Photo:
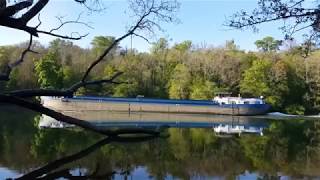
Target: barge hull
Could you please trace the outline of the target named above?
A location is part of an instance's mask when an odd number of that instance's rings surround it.
[[[133,112],[146,112],[169,113],[181,113],[204,114],[210,114],[233,115],[259,115],[266,114],[268,111],[270,106],[267,104],[230,104],[220,105],[214,104],[210,101],[180,101],[183,102],[179,104],[180,100],[143,100],[143,101],[132,98],[97,98],[93,99],[87,98],[55,98],[49,99],[43,101],[43,106],[51,108],[60,111],[103,111],[126,112],[130,113]]]

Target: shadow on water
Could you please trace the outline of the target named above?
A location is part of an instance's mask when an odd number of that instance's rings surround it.
[[[155,130],[161,130],[165,138],[126,136],[118,138],[109,139],[99,135],[84,131],[75,127],[69,127],[64,124],[59,124],[51,119],[17,109],[5,109],[0,112],[0,179],[10,178],[41,179],[54,179],[58,177],[85,179],[124,179],[128,177],[134,179],[213,179],[217,178],[232,179],[266,179],[283,177],[298,178],[320,178],[320,121],[300,119],[300,118],[276,120],[257,117],[207,116],[172,114],[109,114],[105,116],[98,114],[90,117],[87,113],[86,117],[95,124],[106,128],[115,129],[131,127],[140,128],[151,128]],[[127,143],[133,140],[127,138],[137,138],[138,143]],[[1,170],[6,168],[6,172]]]

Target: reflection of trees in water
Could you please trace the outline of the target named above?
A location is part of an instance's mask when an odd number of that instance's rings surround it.
[[[50,161],[66,155],[71,152],[75,152],[78,150],[93,144],[96,140],[101,138],[101,136],[83,131],[74,131],[58,129],[46,129],[44,130],[39,130],[34,136],[32,140],[32,144],[30,150],[30,154],[35,158],[44,161]]]
[[[49,163],[44,166],[26,174],[17,179],[56,179],[61,177],[66,178],[77,178],[81,179],[102,178],[106,178],[110,179],[115,172],[109,169],[109,172],[101,174],[98,173],[99,169],[99,164],[97,164],[93,172],[87,172],[83,175],[73,175],[71,172],[71,167],[69,170],[68,168],[55,171],[54,170],[58,169],[67,164],[75,161],[87,156],[93,152],[107,144],[117,142],[126,143],[141,142],[153,139],[158,136],[154,136],[147,135],[145,136],[138,136],[122,137],[118,136],[105,138],[106,139],[101,140],[94,144],[82,150],[77,153],[60,158]],[[105,167],[105,171],[109,166]]]
[[[172,162],[176,161],[169,169],[175,169],[177,175],[182,175],[185,177],[205,175],[210,176],[226,176],[234,174],[237,175],[243,172],[247,168],[246,163],[246,159],[243,157],[241,149],[238,148],[238,139],[234,138],[218,138],[215,134],[211,129],[169,129],[171,135],[168,146],[172,149],[172,153],[176,159]],[[184,164],[184,166],[180,166],[177,164]]]
[[[319,142],[320,122],[314,121],[295,120],[283,121],[271,121],[269,128],[265,132],[265,136],[242,135],[241,137],[227,138],[221,138],[216,136],[212,129],[201,129],[197,128],[185,129],[169,129],[165,132],[170,135],[168,139],[158,139],[147,142],[129,145],[114,143],[97,148],[95,152],[82,159],[74,161],[54,171],[61,171],[67,169],[85,169],[89,175],[96,171],[99,176],[115,171],[128,175],[140,166],[145,166],[149,175],[161,180],[169,174],[184,179],[201,176],[222,176],[232,178],[245,172],[245,170],[254,171],[261,174],[261,178],[275,176],[278,171],[291,176],[319,175],[320,159]],[[50,129],[40,130],[30,125],[35,115],[24,115],[23,121],[19,118],[10,117],[11,121],[7,121],[1,117],[8,114],[1,113],[0,140],[0,164],[23,173],[52,161],[77,152],[97,142],[102,136],[82,131],[76,130]]]
[[[271,124],[266,133],[266,136],[259,138],[249,137],[241,138],[240,142],[244,150],[246,157],[252,161],[253,167],[263,172],[275,173],[280,170],[285,174],[294,175],[308,174],[309,175],[319,175],[320,156],[319,147],[320,134],[319,121],[310,121],[296,120],[294,121],[275,121]]]
[[[12,168],[22,172],[26,169],[26,165],[30,167],[33,164],[35,164],[35,160],[31,159],[28,153],[34,133],[38,130],[33,126],[33,119],[36,114],[29,111],[24,111],[18,112],[13,108],[0,105],[1,106],[0,115],[0,164],[3,166]]]

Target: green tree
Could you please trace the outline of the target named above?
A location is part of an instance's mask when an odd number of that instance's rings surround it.
[[[15,69],[11,72],[10,76],[10,80],[6,85],[6,89],[11,90],[17,88],[18,86],[19,76],[18,78],[19,74],[19,69],[17,69],[19,68]]]
[[[186,99],[189,97],[191,82],[191,75],[188,68],[183,64],[178,64],[175,68],[170,80],[169,85],[169,97],[173,99]]]
[[[268,103],[272,105],[275,109],[282,109],[285,104],[285,100],[289,95],[289,84],[288,86],[289,80],[289,68],[287,64],[283,61],[276,61],[276,62],[272,64],[270,71],[269,79],[268,83],[270,88],[270,90],[269,94],[267,98]]]
[[[2,47],[0,47],[0,72],[6,72],[7,70],[7,65],[9,62],[9,57],[8,50],[6,48]],[[5,90],[6,84],[2,82],[0,82],[0,93],[3,90]]]
[[[62,68],[63,76],[63,86],[65,87],[69,87],[73,84],[79,81],[80,79],[80,77],[76,74],[75,69],[70,66],[65,66]]]
[[[204,100],[211,99],[213,98],[215,93],[217,90],[216,86],[213,82],[207,81],[197,81],[192,85],[191,90],[190,99],[195,99]]]
[[[181,52],[185,52],[191,49],[192,45],[192,41],[188,40],[184,41],[182,43],[176,44],[173,48]]]
[[[4,47],[0,47],[0,72],[5,72],[6,68],[7,68],[6,65],[8,64],[9,60],[9,56],[8,52],[9,53],[8,49]]]
[[[39,83],[42,88],[62,88],[63,84],[63,73],[62,69],[60,64],[59,66],[58,61],[57,57],[58,57],[57,53],[51,52],[47,53],[44,57],[37,61],[35,61],[35,70],[38,77],[38,81]]]
[[[95,55],[99,55],[108,47],[115,41],[115,37],[111,36],[95,36],[91,43],[92,47],[92,50]],[[117,46],[112,50],[115,51],[117,47]]]
[[[230,50],[237,50],[240,48],[234,43],[236,42],[232,39],[233,40],[227,40],[225,44],[225,49]]]
[[[167,52],[169,47],[168,40],[164,38],[160,38],[156,43],[155,42],[151,48],[150,52],[154,54],[161,54],[166,53],[166,50]]]
[[[264,60],[256,60],[255,62],[254,60],[252,67],[250,68],[244,72],[244,76],[240,83],[240,92],[244,94],[248,94],[252,96],[259,96],[263,95],[264,96],[269,95],[271,88],[269,85],[270,70],[271,70],[272,65],[270,61]]]
[[[256,45],[258,49],[262,50],[264,52],[270,52],[279,50],[279,47],[282,43],[282,41],[276,40],[272,37],[268,36],[266,37],[261,40],[259,40],[255,41],[255,45]]]

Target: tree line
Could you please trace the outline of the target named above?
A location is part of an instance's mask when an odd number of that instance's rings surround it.
[[[122,97],[135,97],[140,94],[145,97],[179,99],[212,99],[217,92],[230,92],[236,96],[240,94],[244,97],[264,97],[267,103],[271,104],[274,111],[279,111],[296,114],[311,114],[318,113],[320,109],[320,64],[317,59],[320,55],[320,51],[313,47],[312,52],[305,56],[306,50],[304,45],[291,45],[279,50],[280,46],[284,43],[271,37],[266,37],[254,43],[260,51],[254,52],[241,50],[232,40],[219,47],[200,47],[187,40],[170,46],[168,40],[161,38],[153,44],[149,52],[139,52],[134,49],[123,48],[118,45],[113,48],[111,53],[105,57],[103,62],[90,75],[89,80],[105,79],[112,76],[119,71],[124,73],[115,80],[120,83],[91,86],[79,89],[76,95],[92,95]],[[28,54],[22,65],[13,71],[8,82],[0,84],[0,91],[7,91],[19,89],[49,88],[56,89],[66,88],[79,81],[89,65],[91,59],[95,59],[103,50],[114,42],[115,38],[110,36],[95,36],[91,43],[92,47],[86,49],[78,46],[69,41],[58,39],[53,40],[47,47],[39,43],[34,43],[33,48],[40,54]],[[17,45],[0,47],[0,70],[5,70],[8,59],[15,59],[19,56],[26,44],[22,43]]]

